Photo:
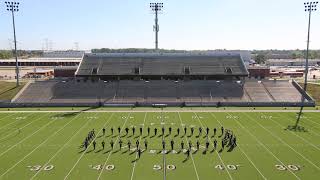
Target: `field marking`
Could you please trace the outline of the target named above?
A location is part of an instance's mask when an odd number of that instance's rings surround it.
[[[190,156],[192,160],[194,169],[195,169],[195,172],[198,180],[199,180],[199,176],[197,170],[193,157],[192,152],[190,152]],[[182,119],[179,112],[178,113],[179,119],[181,123],[181,126],[183,124]],[[188,143],[188,139],[186,135],[185,138]]]
[[[161,110],[154,110],[150,108],[150,110],[104,110],[90,110],[86,111],[78,110],[42,110],[36,111],[32,110],[28,111],[27,110],[23,111],[0,111],[0,115],[2,113],[23,113],[27,112],[46,113],[56,113],[54,112],[61,113],[70,113],[75,112],[90,113],[94,112],[99,113],[103,113],[122,112],[126,113],[133,112],[161,112]],[[264,113],[271,112],[297,112],[298,110],[299,109],[293,110],[282,110],[278,109],[270,110],[257,110],[251,109],[253,110],[247,109],[242,109],[244,110],[238,109],[228,109],[222,110],[224,109],[219,110],[215,109],[209,110],[202,110],[194,109],[196,110],[190,109],[187,109],[183,110],[167,110],[164,112],[192,112],[190,113],[197,112],[236,112],[240,113],[245,112],[266,112]],[[304,110],[304,112],[320,112],[320,110]]]
[[[20,119],[16,119],[16,120],[5,125],[1,127],[0,128],[1,129],[3,129],[8,126],[17,122],[18,121],[20,121]]]
[[[276,159],[277,159],[278,162],[282,164],[281,165],[285,166],[285,165],[276,155],[272,153],[270,149],[268,148],[255,136],[246,128],[240,123],[238,119],[236,120],[235,120],[240,126],[243,129],[248,132],[249,135],[250,133],[250,137],[251,136],[262,146],[266,149],[269,153],[270,154]],[[289,172],[290,172],[298,179],[300,179],[296,174],[289,169],[288,168]]]
[[[300,153],[298,152],[288,144],[280,138],[272,133],[271,131],[267,129],[263,126],[257,121],[255,120],[251,117],[245,114],[250,119],[258,124],[270,134],[274,137],[276,138],[283,143],[287,145],[287,147],[288,147],[292,150],[297,154],[308,162],[319,170],[320,170],[320,168],[316,165],[310,160],[304,156]]]
[[[21,127],[16,128],[20,130],[23,129],[33,123],[41,119],[37,118],[37,120],[34,120],[22,127],[20,128]],[[12,132],[8,134],[2,138],[0,140],[1,141],[5,139],[6,139],[6,137],[10,136],[10,135],[15,133],[15,131],[12,131]],[[8,125],[12,124],[18,121],[20,121],[20,119],[17,120],[9,124],[6,125]],[[2,128],[4,128],[3,126]]]
[[[320,124],[314,121],[309,118],[306,118],[307,121],[317,125],[320,125]],[[320,128],[320,126],[316,126],[312,128],[316,128],[318,131]],[[317,136],[320,136],[320,134],[317,133],[313,131]],[[302,121],[302,122],[306,124],[305,121]],[[311,124],[308,125],[313,126]],[[311,115],[310,115],[310,116],[314,117]]]
[[[0,128],[1,129],[3,129],[8,126],[15,123],[16,122],[22,120],[20,119],[16,119],[16,120],[1,127]],[[26,116],[26,120],[27,118],[27,117],[32,115],[33,114],[35,113],[31,113],[27,115]]]
[[[263,178],[263,179],[267,179],[262,173],[259,169],[260,168],[257,168],[255,164],[253,162],[248,156],[242,149],[240,146],[240,144],[238,144],[238,146],[241,152],[243,153],[253,166],[259,173]],[[215,118],[213,119],[217,119],[216,120],[220,125],[221,127],[222,125],[222,124],[218,119],[216,116],[211,113],[209,114],[213,117]]]
[[[80,114],[80,113],[74,117],[67,123],[52,134],[46,138],[43,142],[36,147],[29,153],[26,155],[15,164],[6,171],[1,175],[0,174],[0,178],[4,176],[6,174],[12,169],[15,167],[24,160],[28,157],[35,151],[44,144],[52,137],[56,135],[56,134],[62,130],[68,125],[76,119]]]
[[[225,164],[222,159],[218,152],[215,150],[215,151],[219,158],[223,166],[226,167]],[[202,123],[200,119],[196,113],[194,112],[193,112],[196,116],[199,122],[203,129],[205,129],[205,128]],[[233,180],[233,179],[228,169],[229,168],[226,168],[227,174],[228,174],[230,179]],[[212,138],[208,138],[212,146],[213,147],[214,147],[213,144],[212,140],[210,139]]]
[[[76,133],[71,136],[71,138],[69,138],[69,139],[55,154],[43,165],[44,167],[48,165],[63,149],[68,145],[69,145],[69,142],[81,132],[81,130],[87,126],[92,120],[93,119],[89,120],[83,125],[82,126],[80,129],[78,129]],[[39,174],[42,169],[42,167],[40,170],[35,173],[33,177],[30,178],[30,180],[34,179],[37,175],[38,174]]]
[[[77,165],[80,161],[89,148],[88,148],[81,154],[81,155],[78,159],[74,165],[67,174],[64,179],[64,180],[68,178],[68,177],[71,173],[73,170]],[[102,127],[105,127],[108,122],[109,124],[109,122],[111,118],[112,116],[113,118],[114,113],[112,113],[108,118],[108,120],[104,123]],[[95,137],[90,143],[88,146],[89,147],[91,147],[90,146],[92,143],[93,142],[97,139],[98,136],[95,136]],[[99,134],[102,130],[103,129],[100,129],[97,134]]]
[[[166,153],[163,153],[163,179],[166,180]],[[162,108],[161,113],[161,124],[163,124],[162,127],[165,125],[164,119],[166,119],[166,115],[164,118],[163,113],[166,113],[162,111],[164,110]],[[163,133],[162,137],[162,141],[165,141],[165,136]]]
[[[103,171],[106,167],[108,161],[112,153],[112,151],[111,149],[106,160],[104,164],[103,165],[98,177],[96,178],[99,180],[101,176]],[[125,121],[120,130],[120,132],[117,138],[114,143],[115,144],[116,144],[121,136],[121,132],[122,132],[127,122],[130,118],[129,117],[131,113],[128,113],[128,115]]]
[[[133,167],[131,175],[131,179],[130,177],[131,180],[133,179],[133,177],[135,170],[136,162],[138,161],[135,161]],[[143,124],[145,124],[146,120],[147,112],[146,112],[144,117],[144,121]],[[139,139],[139,143],[141,141],[142,135],[141,135]],[[136,156],[136,160],[138,156],[138,155],[137,153]]]
[[[16,114],[6,114],[6,116],[1,117],[0,120],[1,121],[10,117]]]
[[[294,134],[294,135],[302,140],[308,144],[312,146],[318,150],[320,151],[320,148],[315,145],[304,138],[291,131],[288,131],[293,134]],[[282,125],[279,123],[271,119],[272,121],[273,122],[277,124],[278,126],[282,128]]]
[[[320,125],[320,123],[317,122],[312,120],[313,119],[307,118],[308,121],[309,119],[309,121],[314,123],[318,125]],[[311,117],[314,117],[313,114],[310,114]],[[316,116],[316,118],[317,118],[317,117]]]
[[[53,122],[52,120],[50,121],[46,124],[40,128],[36,131],[34,132],[30,135],[26,137],[14,145],[13,145],[8,149],[0,154],[0,157],[4,154],[9,151],[16,146],[21,143],[35,134],[43,128],[47,126]],[[42,118],[43,117],[48,115],[47,113],[44,115],[39,117],[38,119]]]

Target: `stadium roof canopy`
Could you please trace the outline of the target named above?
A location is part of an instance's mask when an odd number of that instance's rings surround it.
[[[209,76],[247,76],[248,72],[240,55],[235,53],[216,53],[210,54],[196,53],[129,53],[125,54],[117,53],[99,54],[85,54],[76,73],[77,76],[126,76],[130,75],[151,76],[183,76],[187,75],[192,76],[192,75]]]

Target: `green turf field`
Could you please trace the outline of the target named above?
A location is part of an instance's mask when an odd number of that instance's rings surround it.
[[[305,113],[300,124],[305,129],[298,131],[285,130],[287,126],[294,124],[296,114],[291,112],[274,113],[252,112],[166,112],[162,112],[84,112],[80,113],[46,112],[0,112],[0,179],[55,179],[78,179],[145,180],[159,180],[163,179],[184,180],[235,179],[319,179],[320,173],[320,113]],[[237,138],[237,146],[230,153],[227,147],[220,153],[221,139],[217,136],[221,134],[220,126],[233,131]],[[95,129],[97,146],[95,151],[91,145],[85,152],[78,148],[91,129]],[[189,140],[195,145],[197,140],[202,144],[197,152],[193,146],[191,156],[187,158],[186,154],[180,151],[180,143],[183,139],[186,145]],[[141,158],[137,160],[137,154],[134,150],[136,140],[140,140],[141,148],[145,149],[143,143],[145,139],[149,142],[148,149],[142,153]],[[198,127],[210,128],[209,149],[205,152],[205,133],[198,137]],[[135,136],[131,136],[132,130],[126,137],[124,128],[136,126]],[[188,127],[187,135],[183,136],[183,129],[176,137],[176,128]],[[162,138],[166,143],[167,154],[162,152]],[[111,152],[109,143],[112,138],[115,143],[115,148]],[[169,143],[172,138],[175,142],[174,151],[169,151],[171,148]],[[213,127],[218,128],[217,135],[211,139]],[[218,141],[218,149],[213,151],[213,139]],[[129,138],[132,143],[132,150],[128,152],[127,143]],[[108,130],[106,136],[101,136],[103,126]],[[166,128],[165,135],[160,137],[162,125]],[[119,137],[124,143],[123,148],[119,150]],[[190,138],[190,129],[194,125],[195,133]],[[139,129],[142,125],[144,134],[139,137]],[[106,146],[104,150],[101,149],[101,143],[104,139]],[[168,129],[171,125],[173,129],[172,134],[168,135]],[[114,127],[114,136],[110,135],[110,127]],[[147,136],[147,127],[151,127],[151,134]],[[158,135],[154,137],[154,128],[158,128]],[[121,127],[121,136],[118,136],[117,127]]]

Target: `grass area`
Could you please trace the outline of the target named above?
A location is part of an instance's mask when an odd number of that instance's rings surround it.
[[[155,180],[168,179],[186,179],[190,180],[211,179],[318,179],[320,172],[320,144],[319,140],[320,130],[319,113],[305,113],[302,118],[300,131],[284,130],[290,125],[294,124],[296,114],[288,112],[261,113],[257,112],[240,113],[222,112],[217,113],[203,112],[199,113],[191,112],[98,112],[91,112],[74,113],[50,112],[35,113],[27,112],[0,112],[0,179],[108,179],[119,180],[126,179],[144,180],[151,179]],[[232,131],[237,138],[237,146],[228,153],[228,147],[221,151],[221,126]],[[97,146],[95,150],[91,144],[87,150],[78,147],[91,129],[95,129]],[[148,140],[148,149],[144,151],[139,160],[134,149],[137,140],[139,140],[143,151],[145,148],[143,144],[144,140]],[[180,147],[180,141],[185,141],[185,148],[190,140],[193,145],[192,152],[189,159]],[[207,139],[204,132],[198,137],[198,127],[210,127],[209,138]],[[167,153],[162,153],[162,139],[166,142]],[[171,139],[175,141],[174,150],[169,152]],[[218,146],[215,151],[212,144],[215,138],[218,142]],[[109,144],[112,139],[116,143],[113,151]],[[132,143],[132,149],[128,150],[127,143],[129,139]],[[196,141],[200,141],[200,150],[195,149]],[[119,143],[120,138],[124,143],[123,148],[119,149]],[[207,140],[210,144],[209,149],[205,151],[205,144]],[[160,136],[162,127],[166,128],[164,136]],[[106,135],[102,134],[101,130],[104,126],[107,130]],[[102,150],[101,141],[106,141],[106,147]],[[135,135],[132,135],[131,127],[136,127]],[[143,127],[143,135],[139,135],[139,127]],[[195,134],[191,135],[190,128],[195,127]],[[213,128],[218,128],[217,134],[213,136]],[[124,132],[126,127],[130,128],[129,135]],[[183,134],[183,127],[187,127],[187,135]],[[158,134],[154,137],[154,128],[158,128]],[[147,134],[147,127],[151,127],[151,134]],[[114,127],[114,134],[111,135],[110,127]],[[169,126],[173,128],[172,134],[168,132]],[[182,130],[177,137],[177,128]],[[120,136],[117,130],[120,126]]]
[[[24,82],[22,83],[21,84],[17,89],[16,84],[16,82],[12,82],[0,81],[0,101],[8,101],[12,99],[23,87],[25,84]]]
[[[308,84],[307,88],[307,92],[315,99],[317,105],[320,105],[320,85],[314,84]]]

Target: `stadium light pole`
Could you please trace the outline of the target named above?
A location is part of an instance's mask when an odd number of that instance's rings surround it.
[[[159,30],[158,19],[158,12],[162,11],[163,5],[163,3],[150,3],[150,7],[155,14],[155,24],[153,28],[155,32],[155,50],[158,50],[158,34]]]
[[[308,72],[309,64],[308,66],[309,56],[309,46],[310,32],[311,16],[312,12],[317,10],[317,6],[318,2],[306,2],[304,3],[305,9],[305,11],[309,13],[308,27],[307,44],[306,56],[305,73],[305,77],[303,89],[305,93],[307,90]],[[298,125],[301,118],[302,112],[304,107],[304,103],[305,99],[303,95],[302,97],[302,102],[300,110],[298,114],[298,115],[295,126],[294,127],[296,130],[298,127]]]
[[[18,12],[19,10],[19,4],[21,3],[12,1],[11,2],[7,1],[5,2],[7,10],[8,11],[10,11],[12,15],[13,28],[14,36],[15,55],[16,65],[16,85],[18,88],[19,84],[19,66],[18,61],[17,48],[16,37],[15,24],[15,20],[14,16],[15,12]]]

